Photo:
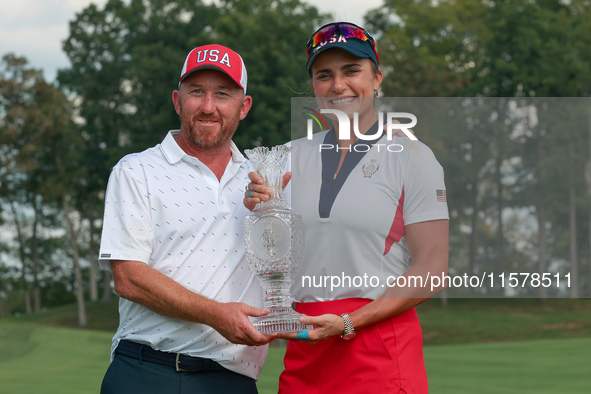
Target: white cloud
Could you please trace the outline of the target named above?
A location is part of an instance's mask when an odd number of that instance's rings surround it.
[[[46,72],[45,77],[52,80],[54,78],[48,74],[54,74],[56,69],[67,64],[67,59],[61,48],[61,37],[65,38],[67,35],[67,29],[62,25],[46,27],[22,27],[16,31],[12,31],[9,36],[2,28],[0,31],[0,46],[2,55],[9,52],[13,52],[18,56],[24,56],[33,67],[42,69]],[[50,37],[53,39],[46,39]]]
[[[58,68],[63,68],[69,65],[67,58],[62,50],[62,41],[67,38],[69,32],[68,22],[74,18],[76,13],[80,11],[93,2],[102,6],[107,0],[13,0],[4,2],[0,16],[0,56],[10,52],[26,58],[31,66],[43,70],[46,79],[51,80],[55,78]]]

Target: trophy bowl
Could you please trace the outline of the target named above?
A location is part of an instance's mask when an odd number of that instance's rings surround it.
[[[298,321],[302,315],[292,308],[293,298],[290,293],[292,279],[301,266],[303,246],[303,223],[300,215],[291,211],[287,202],[284,198],[282,181],[284,171],[291,148],[284,146],[276,146],[271,149],[260,147],[245,151],[258,174],[262,177],[265,185],[271,189],[271,198],[258,204],[250,215],[244,219],[244,237],[246,258],[251,270],[258,278],[265,292],[264,307],[270,309],[270,313],[264,316],[253,318],[253,325],[261,332],[266,334],[307,330],[313,328]]]

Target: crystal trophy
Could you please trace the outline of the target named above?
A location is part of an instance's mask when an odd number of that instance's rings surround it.
[[[296,312],[292,307],[293,298],[290,293],[290,289],[293,277],[301,265],[303,249],[303,224],[301,215],[292,212],[283,194],[283,176],[291,148],[284,146],[276,146],[270,149],[266,147],[259,147],[245,151],[258,174],[262,177],[265,186],[271,188],[271,196],[269,200],[260,202],[244,220],[244,235],[246,258],[253,273],[257,276],[266,292],[264,307],[270,309],[270,313],[264,316],[252,318],[253,324],[261,333],[293,332],[311,329],[313,327],[302,324],[299,320],[302,314]]]

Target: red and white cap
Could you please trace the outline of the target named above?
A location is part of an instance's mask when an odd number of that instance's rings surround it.
[[[221,45],[215,44],[201,46],[195,48],[188,54],[181,72],[179,85],[192,73],[198,70],[207,69],[212,69],[221,71],[228,75],[233,80],[246,92],[247,84],[247,74],[245,65],[240,55],[234,51]]]

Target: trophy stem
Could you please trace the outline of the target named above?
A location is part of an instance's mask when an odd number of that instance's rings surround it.
[[[254,319],[253,325],[262,333],[291,332],[311,329],[312,327],[302,324],[299,320],[302,315],[292,309],[293,298],[289,292],[292,280],[290,272],[272,272],[274,273],[259,274],[258,277],[262,286],[266,290],[266,295],[264,299],[264,306],[270,309],[270,314]]]
[[[269,273],[259,274],[258,276],[262,286],[266,292],[264,303],[265,307],[273,309],[276,308],[287,307],[291,307],[293,299],[289,292],[292,280],[289,273],[281,272]]]

